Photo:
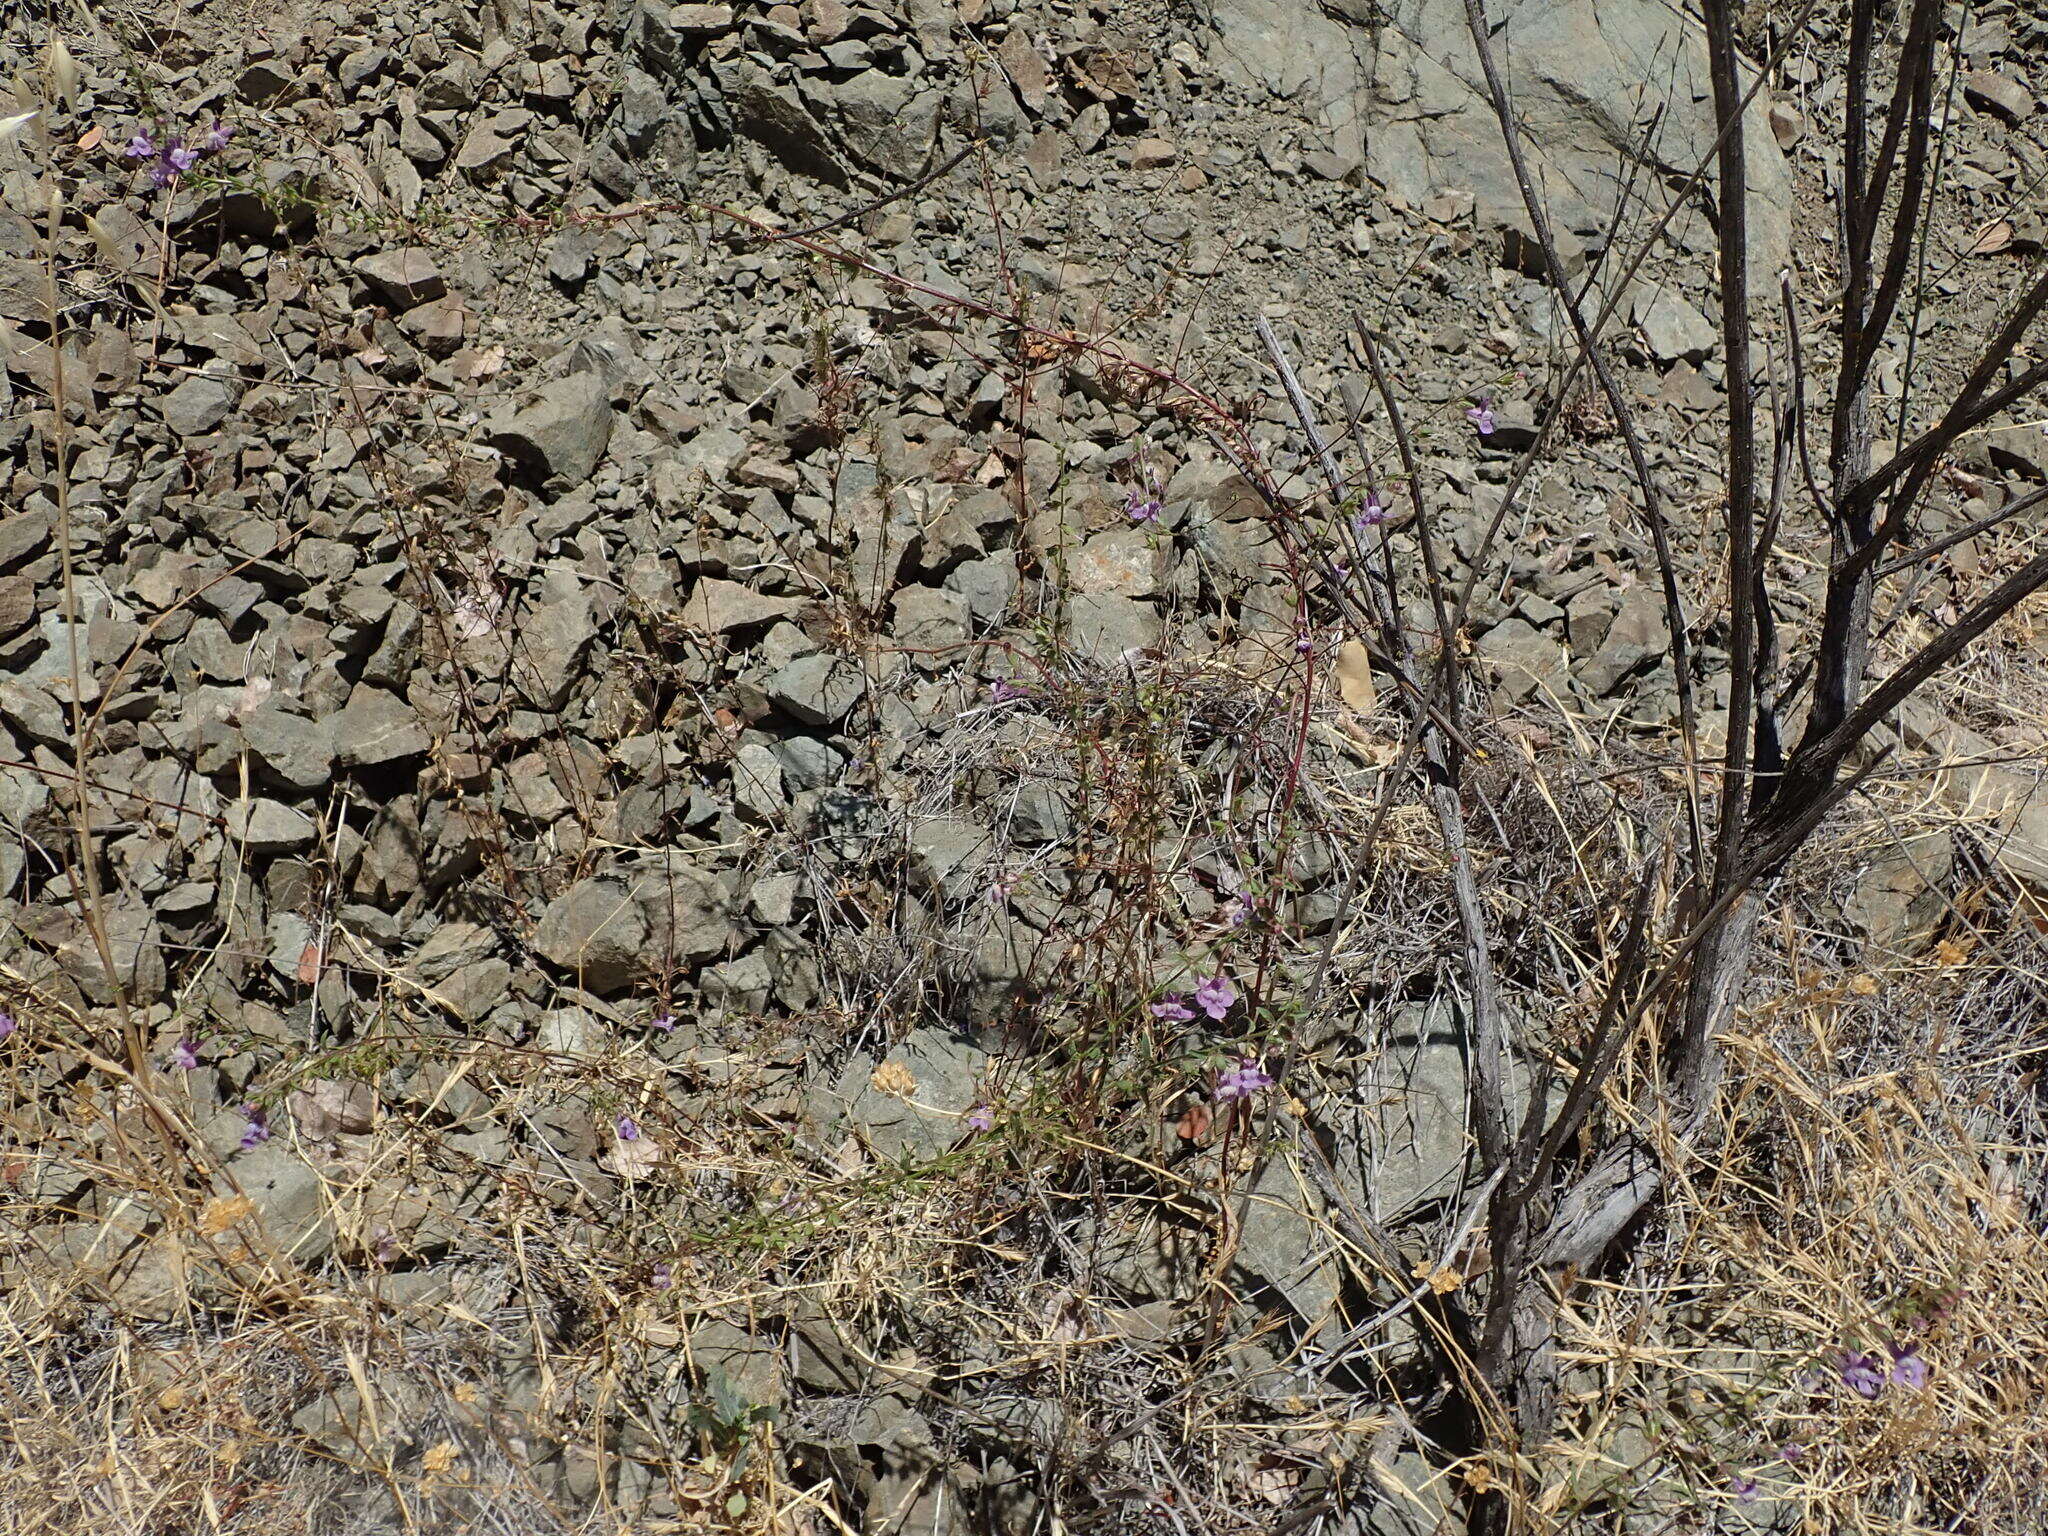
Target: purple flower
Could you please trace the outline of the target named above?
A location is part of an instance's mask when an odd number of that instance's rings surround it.
[[[629,1116],[622,1114],[617,1119],[615,1128],[618,1139],[624,1142],[634,1141],[641,1138],[641,1132],[635,1121]]]
[[[247,1122],[239,1143],[241,1150],[247,1151],[270,1139],[272,1133],[267,1124],[267,1112],[260,1106],[252,1103],[244,1105],[243,1112]]]
[[[995,703],[1002,704],[1026,697],[1026,690],[1004,679],[999,678],[991,682],[989,686],[990,695]]]
[[[1170,994],[1149,1006],[1154,1017],[1164,1021],[1180,1023],[1192,1020],[1195,1014],[1185,1006],[1178,994]]]
[[[1193,998],[1196,1006],[1210,1018],[1217,1021],[1222,1020],[1239,995],[1230,979],[1220,973],[1201,983],[1194,991]]]
[[[200,150],[207,154],[215,154],[226,148],[233,135],[234,131],[232,127],[217,120],[200,142]]]
[[[1482,394],[1477,405],[1467,410],[1466,414],[1469,420],[1473,422],[1480,435],[1485,436],[1490,435],[1495,431],[1496,423],[1491,394]]]
[[[133,159],[154,159],[159,153],[158,147],[148,133],[139,130],[123,149],[124,156]]]
[[[1789,1441],[1779,1447],[1777,1454],[1780,1460],[1789,1463],[1796,1462],[1804,1456],[1804,1448],[1799,1442]]]
[[[1305,631],[1298,635],[1295,645],[1297,654],[1305,656],[1313,652],[1314,644],[1312,635]]]
[[[1739,1474],[1732,1478],[1730,1486],[1736,1502],[1745,1505],[1755,1503],[1760,1497],[1760,1485],[1755,1478]]]
[[[1377,493],[1368,493],[1362,509],[1353,519],[1353,528],[1362,537],[1368,529],[1383,524],[1386,518],[1386,512]]]
[[[199,1060],[193,1042],[188,1038],[179,1041],[172,1050],[171,1059],[173,1065],[180,1070],[189,1071],[198,1068]]]
[[[652,1268],[652,1284],[656,1290],[665,1290],[672,1288],[674,1282],[671,1267],[667,1262],[658,1262]]]
[[[1228,1102],[1249,1098],[1255,1093],[1272,1085],[1275,1080],[1254,1057],[1242,1057],[1236,1059],[1232,1066],[1219,1072],[1213,1097],[1218,1102]]]
[[[1842,1384],[1867,1399],[1873,1399],[1879,1395],[1885,1383],[1885,1374],[1872,1356],[1854,1351],[1844,1353],[1839,1369],[1839,1378]]]
[[[673,1014],[665,1012],[654,1017],[650,1022],[652,1028],[661,1032],[666,1035],[673,1033],[677,1026],[677,1020]]]
[[[175,173],[166,160],[159,158],[151,163],[148,168],[148,177],[153,188],[162,189],[168,186],[175,178]]]
[[[1894,1343],[1886,1347],[1892,1358],[1889,1374],[1890,1382],[1915,1391],[1925,1387],[1931,1374],[1929,1365],[1919,1353],[1919,1346],[1915,1344],[1901,1346]]]
[[[17,1021],[10,1015],[0,1011],[0,1041],[3,1041],[16,1032],[19,1026]]]
[[[1158,498],[1145,496],[1140,490],[1134,488],[1128,493],[1125,505],[1126,515],[1134,522],[1147,522],[1156,523],[1164,507]]]
[[[965,1123],[970,1130],[979,1133],[984,1133],[992,1130],[994,1122],[993,1108],[987,1104],[979,1104],[965,1116]]]

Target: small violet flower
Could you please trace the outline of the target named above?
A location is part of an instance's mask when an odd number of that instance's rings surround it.
[[[1736,1502],[1744,1505],[1756,1503],[1760,1496],[1760,1485],[1755,1478],[1738,1474],[1732,1478],[1730,1486]]]
[[[629,1116],[623,1114],[618,1117],[615,1128],[618,1139],[624,1142],[630,1142],[640,1139],[641,1132],[635,1121]]]
[[[1874,1358],[1866,1354],[1851,1351],[1844,1354],[1839,1370],[1840,1383],[1867,1399],[1873,1399],[1879,1395],[1885,1383],[1885,1375]]]
[[[1378,526],[1384,522],[1387,514],[1377,493],[1369,493],[1359,513],[1354,517],[1352,527],[1362,537],[1368,529]]]
[[[232,138],[234,131],[232,127],[217,120],[200,142],[200,150],[207,154],[217,153],[225,149]]]
[[[1155,497],[1147,497],[1134,488],[1128,494],[1125,505],[1125,513],[1133,522],[1146,523],[1156,523],[1163,509],[1162,503]]]
[[[171,1060],[173,1065],[180,1070],[189,1071],[196,1069],[200,1062],[193,1042],[188,1038],[179,1040],[171,1052]]]
[[[1026,690],[1004,679],[997,678],[989,684],[989,690],[992,700],[999,705],[1026,697]]]
[[[267,1112],[260,1106],[252,1103],[244,1106],[243,1112],[247,1122],[239,1143],[241,1150],[248,1151],[270,1139],[272,1133],[267,1123]]]
[[[1202,982],[1195,990],[1193,997],[1196,1006],[1212,1020],[1222,1021],[1237,998],[1237,991],[1228,977],[1219,974]]]
[[[1777,1454],[1779,1459],[1784,1462],[1791,1463],[1796,1462],[1804,1456],[1804,1447],[1796,1441],[1789,1441],[1779,1447]]]
[[[672,1013],[664,1012],[654,1017],[650,1022],[652,1028],[666,1035],[672,1035],[677,1026],[677,1020]]]
[[[992,1130],[994,1122],[993,1108],[987,1104],[979,1104],[965,1116],[965,1123],[969,1130],[978,1133],[984,1133]]]
[[[1467,418],[1472,421],[1480,435],[1485,436],[1491,435],[1495,431],[1496,423],[1491,394],[1482,394],[1477,405],[1466,411]]]
[[[0,1041],[3,1041],[15,1033],[19,1026],[17,1022],[10,1014],[0,1013]]]
[[[1182,1001],[1178,994],[1170,994],[1150,1005],[1150,1010],[1154,1017],[1167,1022],[1183,1023],[1192,1020],[1195,1015]]]
[[[674,1282],[671,1267],[667,1262],[658,1262],[652,1268],[652,1286],[658,1290],[666,1290],[672,1288]]]
[[[1250,1098],[1255,1093],[1272,1085],[1275,1080],[1254,1057],[1242,1057],[1218,1074],[1214,1096],[1216,1102],[1228,1102]]]
[[[1888,1379],[1894,1384],[1913,1390],[1925,1388],[1931,1373],[1929,1365],[1920,1355],[1916,1344],[1901,1345],[1889,1344],[1887,1349],[1892,1358]]]
[[[148,133],[138,131],[123,149],[123,156],[133,159],[151,159],[156,157],[159,152],[158,147]]]

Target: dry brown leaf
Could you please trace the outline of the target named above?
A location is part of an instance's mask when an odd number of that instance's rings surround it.
[[[898,1097],[908,1099],[916,1092],[918,1085],[914,1076],[901,1062],[885,1061],[874,1069],[869,1082],[876,1091]]]
[[[422,1457],[422,1468],[430,1474],[445,1473],[456,1461],[458,1453],[456,1445],[452,1441],[442,1440],[427,1450]]]
[[[1372,675],[1369,652],[1362,643],[1354,640],[1345,642],[1338,650],[1334,668],[1340,694],[1346,706],[1360,716],[1370,715],[1377,708],[1377,693]]]
[[[81,83],[80,69],[61,37],[52,36],[48,51],[48,69],[57,96],[62,99],[67,109],[75,111]]]
[[[2016,232],[2011,220],[1998,219],[1982,227],[1967,248],[1965,254],[1971,256],[1986,256],[2004,251],[2012,245]]]
[[[245,1195],[215,1196],[201,1210],[199,1225],[201,1232],[208,1236],[215,1236],[228,1229],[243,1219],[255,1213],[257,1206]]]
[[[303,948],[296,970],[297,980],[308,986],[317,984],[321,970],[321,950],[318,942],[310,942]]]
[[[369,1083],[321,1078],[292,1094],[290,1102],[293,1115],[301,1133],[312,1140],[323,1140],[337,1134],[361,1134],[370,1130],[374,1120],[375,1094]]]
[[[661,1147],[653,1139],[643,1133],[630,1140],[615,1140],[609,1157],[600,1160],[602,1166],[623,1180],[632,1181],[649,1177],[659,1165],[662,1159]]]

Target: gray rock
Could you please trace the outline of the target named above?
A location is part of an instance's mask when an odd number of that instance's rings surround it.
[[[944,578],[943,587],[964,597],[975,622],[985,626],[1001,624],[1015,595],[1018,584],[1015,556],[1006,550],[981,559],[969,560],[954,567]]]
[[[794,172],[837,186],[845,185],[849,176],[833,151],[829,137],[790,87],[776,84],[766,70],[750,60],[743,60],[723,72],[715,71],[736,133],[765,147]]]
[[[601,995],[622,990],[646,972],[650,954],[648,922],[630,887],[623,880],[599,876],[580,881],[546,908],[535,931],[535,947],[547,960],[576,973],[585,989]]]
[[[275,1137],[234,1158],[231,1169],[234,1184],[255,1206],[266,1236],[284,1253],[301,1263],[313,1262],[332,1251],[336,1239],[323,1177],[283,1141]],[[233,1194],[224,1181],[220,1194]]]
[[[1669,641],[1662,596],[1645,585],[1629,590],[1597,653],[1580,670],[1577,678],[1590,695],[1598,697],[1610,694],[1624,678],[1654,659],[1668,655]]]
[[[909,835],[910,869],[913,878],[925,889],[955,903],[971,899],[983,882],[986,864],[994,843],[988,830],[964,818],[947,816],[922,819],[914,824]]]
[[[782,1409],[788,1401],[788,1383],[781,1350],[773,1343],[714,1317],[698,1323],[689,1334],[689,1358],[703,1377],[706,1390],[714,1405],[730,1420],[750,1408]]]
[[[448,289],[433,252],[425,247],[402,247],[361,257],[353,265],[353,270],[396,310],[404,311],[443,297]]]
[[[781,763],[772,749],[760,743],[749,743],[740,747],[734,755],[732,770],[733,793],[736,804],[759,821],[772,822],[778,820],[787,808]]]
[[[539,1050],[575,1057],[591,1057],[601,1052],[606,1038],[603,1024],[583,1008],[570,1007],[550,1011],[542,1016],[535,1026],[534,1043]]]
[[[961,1119],[979,1101],[987,1054],[964,1041],[938,1030],[920,1030],[891,1050],[879,1066],[869,1057],[855,1056],[835,1088],[813,1111],[827,1126],[828,1134],[853,1130],[886,1162],[907,1158],[922,1162],[940,1154],[966,1133]]]
[[[375,766],[425,754],[431,743],[412,706],[393,692],[361,683],[351,692],[347,706],[330,718],[336,757],[345,766],[360,767]]]
[[[541,607],[524,625],[514,656],[513,675],[519,689],[537,708],[550,711],[562,709],[577,686],[588,681],[583,662],[597,635],[595,612],[588,592],[578,592]]]
[[[1476,649],[1498,678],[1497,689],[1506,702],[1517,703],[1542,689],[1547,695],[1566,666],[1566,657],[1554,638],[1518,617],[1511,617],[1489,629],[1477,642]]]
[[[1647,101],[1663,108],[1650,154],[1660,172],[1687,175],[1710,159],[1717,132],[1703,44],[1684,15],[1656,0],[1554,0],[1496,10],[1493,47],[1523,124],[1531,173],[1548,198],[1553,223],[1603,246],[1628,161],[1640,153]],[[1475,198],[1482,228],[1511,221],[1523,211],[1470,36],[1462,0],[1396,0],[1359,13],[1359,40],[1369,18],[1377,50],[1372,59],[1371,113],[1366,170],[1392,194],[1415,207],[1440,188],[1467,188]],[[1750,202],[1752,284],[1767,292],[1789,259],[1793,192],[1790,172],[1767,121],[1768,91],[1754,102],[1745,135]],[[1272,48],[1284,48],[1282,28],[1307,26],[1295,13],[1315,9],[1301,0],[1228,0],[1233,7],[1260,6],[1284,13],[1272,32]],[[1339,45],[1334,37],[1320,43],[1325,57]],[[1305,74],[1316,65],[1298,60],[1291,68]]]
[[[609,444],[614,419],[605,383],[596,371],[583,371],[546,384],[535,401],[522,409],[495,414],[484,423],[488,442],[520,466],[545,477],[557,477],[573,484],[587,480]]]
[[[235,381],[204,374],[190,376],[162,397],[158,405],[166,426],[179,438],[199,436],[210,432],[224,421],[234,409],[240,397],[240,387]]]
[[[1129,652],[1158,646],[1163,631],[1157,612],[1148,605],[1127,597],[1079,592],[1068,599],[1065,609],[1067,641],[1083,654],[1097,661],[1114,661]]]
[[[763,595],[740,583],[711,577],[701,578],[681,609],[683,622],[693,628],[717,635],[730,635],[760,628],[800,612],[804,605],[800,600]]]
[[[1075,592],[1139,598],[1154,595],[1160,588],[1162,555],[1154,540],[1140,527],[1114,529],[1096,534],[1068,556],[1068,577]]]
[[[239,727],[241,738],[262,764],[269,777],[293,791],[303,794],[323,787],[330,778],[335,752],[334,732],[328,721],[312,721],[268,703],[241,716]]]
[[[1963,77],[1963,94],[1972,104],[1990,112],[2010,123],[2016,123],[2030,116],[2036,105],[2033,93],[2024,82],[2002,71],[1972,70]]]
[[[1633,317],[1653,357],[1664,362],[1683,360],[1697,363],[1715,348],[1718,336],[1713,324],[1672,287],[1665,285],[1638,294],[1632,307]]]
[[[810,726],[836,727],[860,699],[865,689],[859,669],[832,655],[821,653],[799,658],[777,671],[763,686],[771,702],[781,711]]]
[[[1279,1291],[1307,1327],[1314,1330],[1334,1316],[1342,1272],[1336,1256],[1337,1243],[1313,1186],[1282,1155],[1269,1159],[1248,1191],[1250,1198],[1234,1263]]]
[[[897,644],[913,652],[912,661],[931,670],[950,664],[958,658],[949,653],[968,642],[972,634],[972,611],[968,600],[958,593],[919,586],[902,589],[892,599],[893,616],[890,633]]]
[[[1953,836],[1947,829],[1937,829],[1917,836],[1896,840],[1876,850],[1843,906],[1843,915],[1850,926],[1864,934],[1873,951],[1912,952],[1925,948],[1947,907],[1941,887],[1951,873],[1954,856]]]
[[[282,852],[306,846],[313,841],[317,830],[313,821],[302,812],[276,801],[258,798],[237,800],[227,810],[227,835],[251,853],[260,855]]]

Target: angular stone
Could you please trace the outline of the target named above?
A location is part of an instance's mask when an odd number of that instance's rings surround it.
[[[1597,653],[1579,670],[1578,680],[1591,696],[1598,697],[1610,694],[1621,681],[1638,668],[1669,652],[1669,638],[1661,595],[1647,587],[1639,586],[1628,592]]]
[[[921,666],[933,668],[949,664],[956,659],[951,653],[972,638],[972,612],[967,599],[956,593],[924,587],[909,587],[897,593],[891,601],[894,612],[890,634],[897,644],[914,653],[911,660]]]
[[[820,653],[793,660],[768,679],[764,688],[771,702],[788,715],[810,726],[835,727],[863,696],[864,686],[860,670],[832,655]]]
[[[261,762],[269,777],[294,792],[307,793],[323,787],[330,778],[335,752],[334,732],[328,721],[314,721],[268,704],[242,715],[238,725],[242,739]]]
[[[535,931],[535,948],[549,961],[575,973],[586,990],[602,995],[623,989],[644,974],[649,965],[649,934],[646,920],[630,888],[623,880],[601,876],[581,880],[546,908]]]
[[[1666,362],[1684,360],[1697,363],[1717,345],[1718,334],[1710,321],[1671,287],[1660,286],[1646,294],[1638,294],[1632,308],[1633,316],[1653,357]]]
[[[1147,604],[1117,595],[1081,593],[1069,598],[1065,611],[1067,639],[1078,651],[1096,661],[1112,661],[1131,651],[1157,647],[1163,633],[1158,613]]]
[[[768,746],[755,742],[741,746],[735,754],[732,766],[732,783],[735,803],[759,821],[773,822],[788,808],[780,760]]]
[[[1507,702],[1516,703],[1541,690],[1547,691],[1566,667],[1565,655],[1555,639],[1517,616],[1495,625],[1479,638],[1476,648],[1498,677],[1498,690]]]
[[[856,1055],[841,1078],[835,1094],[825,1094],[813,1113],[839,1133],[852,1128],[884,1161],[923,1161],[939,1155],[965,1134],[964,1117],[978,1101],[987,1054],[950,1034],[930,1029],[918,1031],[892,1049],[879,1065],[869,1057]]]
[[[800,600],[761,594],[741,583],[705,576],[699,580],[689,599],[682,605],[682,620],[689,627],[718,635],[729,635],[760,628],[800,612],[804,605]]]
[[[447,292],[447,285],[432,251],[423,247],[403,247],[374,253],[358,259],[352,269],[396,310],[404,311],[440,298]]]
[[[1112,529],[1095,535],[1067,556],[1068,576],[1074,590],[1082,593],[1109,594],[1127,597],[1148,597],[1159,591],[1161,555],[1153,540],[1139,527]]]
[[[604,381],[595,371],[583,371],[545,384],[534,402],[516,411],[496,414],[485,422],[488,443],[525,469],[578,484],[587,479],[603,455],[613,430],[613,414]]]
[[[337,758],[344,766],[359,767],[374,766],[424,754],[431,743],[412,706],[393,692],[361,683],[351,693],[346,707],[330,718]]]
[[[258,798],[239,800],[231,805],[226,816],[228,836],[251,853],[260,855],[287,851],[309,845],[314,839],[317,830],[313,821],[302,812],[276,801]]]
[[[179,438],[200,436],[212,431],[231,414],[240,397],[240,387],[235,381],[197,373],[187,378],[160,399],[159,408],[166,426]]]

